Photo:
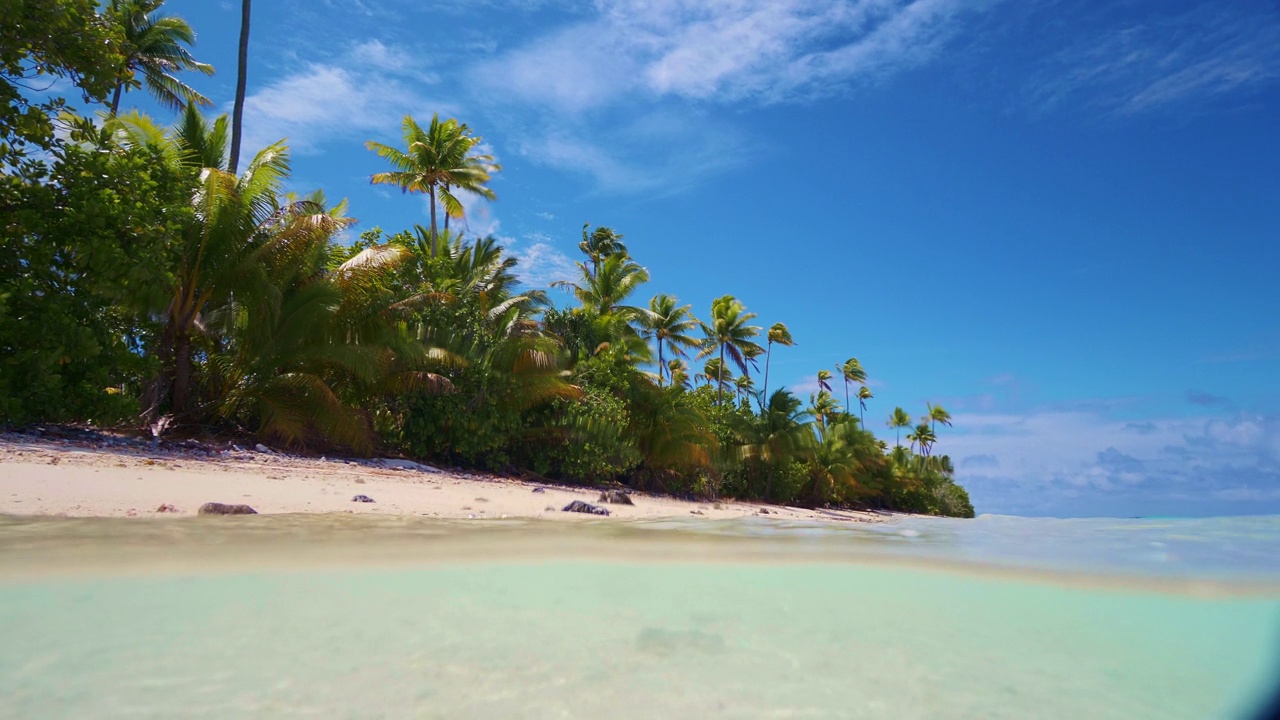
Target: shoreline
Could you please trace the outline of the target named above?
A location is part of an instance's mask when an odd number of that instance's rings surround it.
[[[259,514],[342,513],[429,517],[445,519],[497,519],[532,518],[560,520],[689,518],[728,519],[755,516],[834,523],[887,521],[897,514],[801,508],[732,500],[694,501],[631,491],[632,505],[599,503],[601,489],[509,478],[486,473],[442,469],[401,460],[367,460],[303,457],[251,450],[191,451],[178,447],[154,448],[139,444],[117,445],[3,433],[0,437],[0,514],[18,516],[108,517],[191,517],[206,502],[251,505]],[[609,509],[609,518],[560,510],[575,499]],[[354,502],[356,495],[371,497],[373,502]],[[159,512],[166,505],[175,509]]]

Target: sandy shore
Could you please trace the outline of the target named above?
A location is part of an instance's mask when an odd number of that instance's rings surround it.
[[[477,519],[518,517],[579,520],[595,516],[560,511],[573,499],[606,506],[614,518],[629,519],[701,516],[716,520],[766,514],[772,517],[837,522],[875,522],[888,517],[872,513],[813,510],[741,502],[701,503],[635,493],[633,506],[598,504],[599,490],[529,482],[481,474],[436,469],[425,466],[398,469],[349,460],[300,457],[252,451],[229,451],[207,458],[203,454],[130,448],[96,448],[73,442],[5,435],[0,438],[0,514],[19,515],[154,517],[194,515],[204,502],[247,503],[260,513],[365,513]],[[372,504],[352,501],[356,494],[373,498]],[[157,512],[163,504],[177,509],[173,512]]]

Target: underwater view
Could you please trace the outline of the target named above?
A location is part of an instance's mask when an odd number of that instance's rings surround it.
[[[1191,520],[1058,520],[984,516],[970,522],[909,517],[873,526],[771,521],[475,522],[323,515],[171,520],[6,518],[0,528],[0,718],[659,718],[1252,718],[1280,675],[1280,517]]]

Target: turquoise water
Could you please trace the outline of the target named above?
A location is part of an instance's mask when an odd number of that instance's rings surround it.
[[[272,517],[145,520],[0,519],[0,718],[1245,718],[1268,683],[1280,677],[1280,518],[1201,521],[901,520],[877,526],[787,524],[760,520],[736,522],[454,523],[362,517]]]

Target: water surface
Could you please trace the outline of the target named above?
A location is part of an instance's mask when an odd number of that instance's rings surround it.
[[[358,516],[257,517],[246,518],[128,519],[0,519],[0,718],[675,718],[1244,718],[1277,670],[1280,616],[1280,518],[1154,521],[981,518],[975,521],[905,519],[874,526],[768,522],[450,522]]]

